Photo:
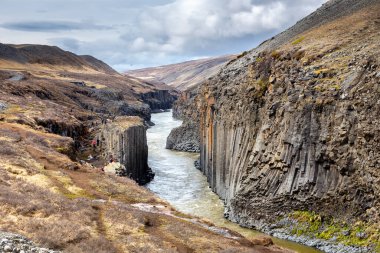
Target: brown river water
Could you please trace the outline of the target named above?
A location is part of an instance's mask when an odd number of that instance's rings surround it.
[[[198,170],[194,166],[194,162],[200,155],[184,152],[178,152],[165,149],[166,139],[172,129],[181,125],[181,121],[173,119],[170,111],[164,113],[152,114],[152,120],[156,125],[148,129],[147,133],[147,137],[149,149],[149,165],[155,173],[155,179],[146,186],[161,198],[166,200],[179,211],[207,219],[219,226],[225,227],[240,233],[248,238],[262,234],[254,230],[241,227],[235,223],[231,222],[224,218],[224,206],[222,200],[210,189],[205,176]],[[291,249],[300,253],[321,253],[319,250],[289,241],[273,238],[274,243],[285,248]]]

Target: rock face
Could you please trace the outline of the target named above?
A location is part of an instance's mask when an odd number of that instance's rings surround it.
[[[125,166],[126,174],[140,184],[146,184],[153,178],[153,174],[147,163],[148,153],[148,149],[146,137],[146,129],[140,118],[136,117],[118,117],[112,122],[107,124],[103,127],[100,139],[101,141],[101,147],[104,151],[105,157],[109,159],[113,158],[113,159]]]
[[[179,127],[173,129],[167,139],[166,148],[169,149],[180,151],[191,152],[200,152],[199,139],[199,137],[195,129],[199,129],[193,124],[184,124]]]
[[[44,248],[42,248],[38,247],[31,242],[31,241],[24,237],[20,235],[10,233],[2,232],[0,230],[0,251],[3,252],[12,252],[25,253],[29,252],[42,253],[59,253],[59,251],[55,251]]]
[[[182,92],[182,94],[174,104],[173,109],[173,117],[179,119],[183,119],[183,124],[179,127],[173,129],[167,139],[166,148],[180,151],[193,152],[200,152],[199,124],[199,115],[198,111],[193,109],[193,105],[196,103],[195,92],[193,91]]]
[[[184,121],[200,119],[201,169],[207,177],[212,189],[225,200],[228,218],[245,226],[260,228],[282,216],[297,210],[307,210],[350,223],[359,220],[373,224],[380,220],[380,187],[380,122],[378,116],[380,111],[379,60],[380,46],[379,42],[380,4],[373,1],[359,1],[343,0],[328,2],[320,9],[290,29],[227,65],[221,72],[203,85],[193,103],[192,111],[199,111],[200,116],[185,117]],[[337,8],[342,10],[342,15],[336,13]],[[189,111],[182,108],[182,112]]]
[[[174,102],[177,98],[178,97],[169,90],[156,90],[158,91],[153,91],[142,94],[141,95],[142,100],[149,105],[151,109],[153,112],[159,110],[166,110],[172,108]]]

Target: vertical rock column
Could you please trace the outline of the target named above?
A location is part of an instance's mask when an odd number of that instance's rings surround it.
[[[139,117],[118,117],[112,122],[107,123],[103,128],[101,135],[101,147],[106,160],[110,160],[111,157],[125,166],[128,176],[140,184],[147,184],[154,176],[148,165],[148,149],[146,135],[146,129],[142,121]]]

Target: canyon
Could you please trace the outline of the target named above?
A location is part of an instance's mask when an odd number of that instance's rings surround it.
[[[246,238],[232,230],[218,228],[208,221],[182,213],[141,185],[150,181],[154,176],[147,162],[148,150],[146,136],[147,127],[153,125],[150,114],[154,111],[164,111],[171,107],[179,92],[163,84],[155,84],[120,74],[104,63],[90,56],[79,56],[56,47],[37,45],[16,45],[0,44],[0,247],[0,251],[21,252],[31,250],[38,252],[221,252],[291,252],[275,245],[268,239]]]
[[[342,252],[375,251],[379,249],[380,207],[379,190],[380,146],[379,97],[380,5],[377,1],[365,0],[358,1],[344,0],[334,0],[326,3],[319,9],[282,33],[264,42],[260,46],[233,59],[214,76],[202,83],[198,88],[185,91],[174,105],[173,115],[184,120],[183,126],[173,130],[168,140],[170,148],[192,151],[199,145],[200,159],[198,166],[206,176],[211,187],[225,201],[227,218],[244,226],[261,230],[271,234],[305,243],[313,241],[311,246],[318,247],[327,252]],[[346,247],[361,245],[362,249],[350,249]]]
[[[257,230],[276,237],[301,243],[330,253],[380,252],[380,228],[380,3],[376,0],[330,0],[317,10],[288,29],[240,55],[229,55],[119,73],[105,63],[91,56],[80,56],[53,46],[0,44],[0,251],[21,252],[21,248],[52,252],[231,252],[285,253],[293,251],[278,246],[267,236],[246,237],[230,229],[219,227],[207,219],[179,210],[180,199],[195,199],[194,194],[208,193],[205,197],[219,203],[218,197],[223,201],[225,218],[251,231]],[[175,125],[164,144],[162,133],[168,131],[168,122]],[[181,126],[173,119],[164,118],[172,107],[174,119],[182,120]],[[155,130],[151,113],[166,112],[154,117],[160,123]],[[159,191],[169,193],[171,201],[156,196]],[[186,176],[196,178],[195,187],[182,179]],[[154,148],[153,163],[149,164],[149,148]],[[187,170],[193,163],[192,159],[197,170]],[[171,164],[169,156],[180,164]],[[161,181],[154,181],[155,171]],[[148,148],[147,131],[151,138]],[[195,204],[187,209],[199,207]]]

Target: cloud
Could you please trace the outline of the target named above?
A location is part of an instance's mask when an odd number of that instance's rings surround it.
[[[82,22],[60,21],[23,21],[21,22],[7,22],[0,25],[0,27],[11,30],[25,31],[30,32],[57,32],[62,31],[83,30],[100,30],[112,28],[108,26],[98,25],[88,22]]]
[[[158,53],[169,55],[179,55],[186,54],[190,57],[203,54],[209,51],[207,55],[235,53],[252,48],[262,41],[260,40],[268,38],[293,24],[299,19],[308,14],[322,4],[324,0],[315,1],[307,0],[271,0],[267,1],[261,0],[177,0],[169,4],[147,8],[141,11],[135,22],[135,28],[133,32],[129,31],[120,37],[130,49],[130,53],[147,53],[153,55]],[[250,48],[243,48],[248,44]],[[246,41],[251,40],[251,45]]]
[[[143,0],[111,0],[103,1],[84,0],[80,1],[74,0],[35,0],[31,6],[28,0],[2,0],[2,7],[0,11],[0,27],[3,43],[45,43],[58,46],[78,54],[90,54],[104,61],[118,69],[160,65],[183,61],[198,57],[222,55],[241,52],[253,48],[266,39],[271,37],[285,29],[320,6],[325,0]],[[41,10],[47,10],[43,14],[44,20],[39,20]],[[12,13],[18,13],[17,17]]]

